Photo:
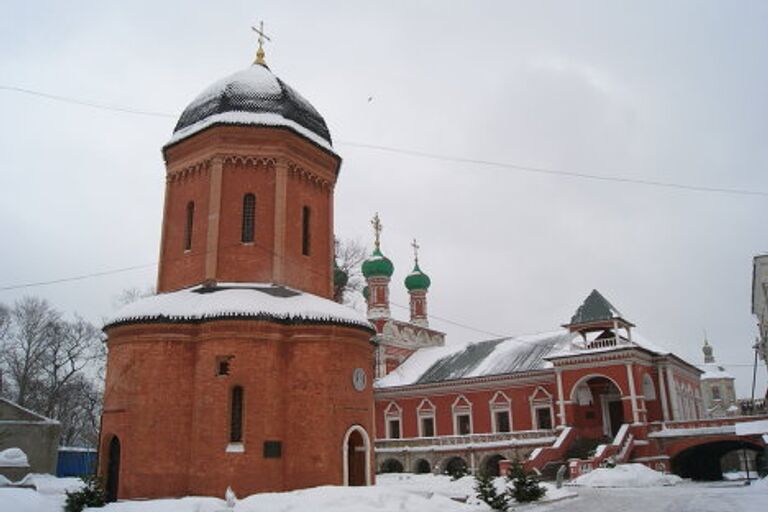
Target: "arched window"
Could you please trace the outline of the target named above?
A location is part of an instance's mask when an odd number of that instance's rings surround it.
[[[243,388],[239,386],[232,387],[231,396],[230,427],[230,443],[241,443],[243,438],[242,433],[243,407]]]
[[[302,210],[302,254],[306,256],[310,256],[310,209],[308,206],[304,206]]]
[[[254,241],[255,215],[255,207],[256,199],[254,194],[248,192],[243,198],[242,217],[241,242],[246,243],[250,243]]]
[[[653,382],[651,378],[648,374],[644,374],[643,379],[643,394],[646,401],[656,400],[656,395],[655,388]]]
[[[191,250],[192,244],[192,237],[194,216],[194,212],[195,206],[193,201],[187,202],[186,213],[185,235],[184,242],[184,250],[187,251]]]

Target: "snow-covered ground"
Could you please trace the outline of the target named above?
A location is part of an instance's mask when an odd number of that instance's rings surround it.
[[[680,477],[655,471],[642,464],[620,464],[613,468],[602,468],[596,469],[573,480],[569,485],[598,488],[603,487],[623,487],[627,488],[640,487],[655,487],[676,485],[682,481]]]
[[[474,500],[464,503],[452,499],[472,494],[473,479],[468,477],[452,482],[448,477],[427,475],[404,475],[380,475],[377,486],[352,488],[338,487],[321,487],[286,493],[258,494],[238,500],[233,512],[292,512],[301,510],[321,512],[489,512],[488,507]],[[768,501],[768,479],[745,486],[731,482],[705,483],[693,483],[686,481],[671,487],[598,488],[580,487],[576,498],[572,488],[558,490],[548,485],[547,501],[522,507],[537,512],[600,512],[614,509],[629,512],[645,512],[662,509],[668,512],[763,512]],[[59,479],[49,476],[34,475],[26,483],[38,487],[41,491],[25,488],[0,488],[0,511],[25,512],[61,512],[64,501],[64,491],[77,483],[70,479]],[[225,501],[218,498],[189,497],[180,499],[117,502],[91,512],[218,512],[225,510]],[[571,497],[565,501],[557,498]]]

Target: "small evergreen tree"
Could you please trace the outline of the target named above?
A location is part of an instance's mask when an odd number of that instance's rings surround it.
[[[508,473],[507,479],[512,485],[511,494],[517,502],[522,503],[537,501],[543,497],[547,490],[544,486],[540,485],[536,478],[526,473],[519,462],[514,462]]]
[[[475,478],[475,489],[477,497],[484,502],[494,510],[504,512],[508,510],[509,504],[511,497],[506,490],[500,494],[496,488],[494,482],[494,478],[485,472],[478,472]]]
[[[96,476],[91,475],[81,478],[86,483],[83,488],[74,492],[66,492],[66,499],[64,512],[80,512],[87,507],[103,507],[106,502],[106,494],[100,478]]]

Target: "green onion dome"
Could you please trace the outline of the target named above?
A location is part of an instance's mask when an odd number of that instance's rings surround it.
[[[362,273],[366,278],[373,277],[391,277],[394,271],[394,267],[391,261],[382,254],[379,248],[376,248],[370,257],[363,262],[362,267]]]
[[[366,301],[368,301],[370,293],[369,287],[366,285],[362,290],[362,294]]]
[[[428,275],[422,272],[417,263],[416,262],[414,269],[405,279],[405,286],[409,291],[418,290],[428,290],[431,283],[431,280]]]

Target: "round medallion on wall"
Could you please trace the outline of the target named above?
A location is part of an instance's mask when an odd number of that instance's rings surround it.
[[[365,370],[361,368],[356,368],[353,372],[352,378],[353,386],[357,391],[361,391],[365,389],[366,385],[367,378]]]

